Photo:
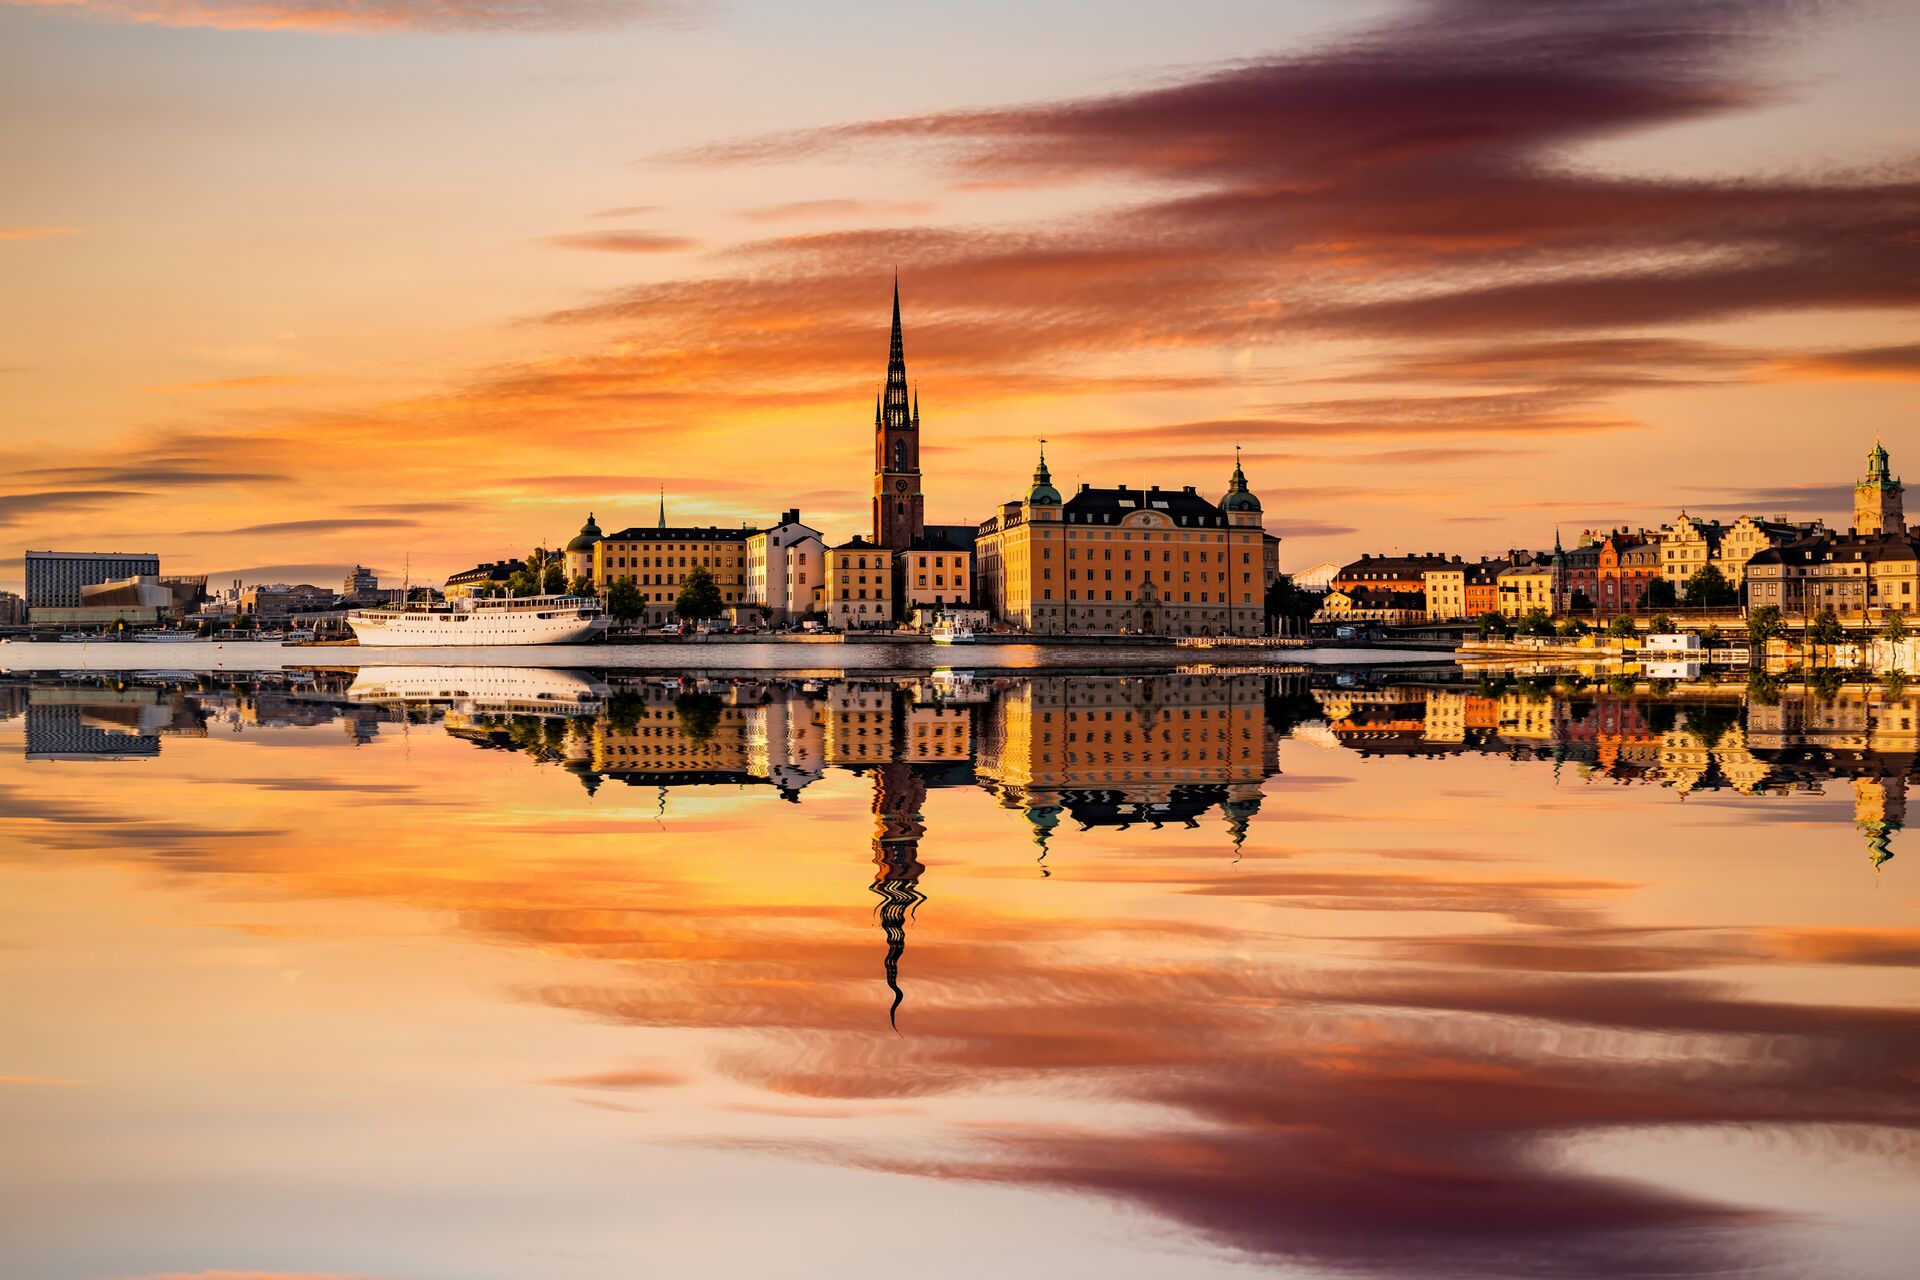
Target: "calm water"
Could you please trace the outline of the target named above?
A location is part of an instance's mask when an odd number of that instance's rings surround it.
[[[1920,1240],[1920,836],[1900,831],[1920,726],[1920,692],[1789,690],[1749,708],[1736,691],[1635,695],[1340,674],[675,682],[564,671],[367,671],[291,681],[0,684],[0,1274],[25,1280],[104,1280],[206,1272],[422,1280],[732,1276],[1908,1275]]]

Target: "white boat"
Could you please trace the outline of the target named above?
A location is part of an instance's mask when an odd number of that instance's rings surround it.
[[[610,622],[600,602],[584,596],[534,596],[515,598],[466,598],[437,604],[369,608],[350,612],[347,620],[363,646],[435,646],[456,647],[575,644],[591,641],[605,631]]]
[[[931,630],[930,634],[933,644],[944,645],[975,642],[975,634],[969,626],[942,618]]]

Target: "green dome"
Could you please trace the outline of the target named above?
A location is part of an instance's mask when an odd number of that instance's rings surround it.
[[[1033,476],[1033,484],[1027,500],[1030,505],[1039,506],[1059,506],[1062,502],[1062,498],[1058,490],[1052,486],[1050,474],[1046,464],[1043,441],[1039,461]]]
[[[602,540],[602,532],[591,513],[588,520],[579,534],[567,544],[566,551],[572,553],[590,553],[595,545]]]
[[[1250,490],[1239,460],[1239,451],[1236,447],[1236,464],[1227,493],[1223,497],[1219,505],[1222,510],[1228,512],[1247,512],[1258,513],[1263,510],[1260,501]]]

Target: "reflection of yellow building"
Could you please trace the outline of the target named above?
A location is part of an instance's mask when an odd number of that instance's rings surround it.
[[[638,773],[665,775],[722,774],[732,776],[753,775],[749,708],[723,702],[711,727],[677,703],[675,695],[651,685],[644,693],[644,703],[629,731],[623,724],[619,730],[605,716],[597,721],[588,763],[593,773],[616,774]]]
[[[1501,695],[1497,703],[1497,733],[1504,738],[1545,742],[1553,739],[1555,723],[1553,699],[1546,697],[1530,697],[1517,692],[1509,692]]]
[[[1260,802],[1262,780],[1273,770],[1274,746],[1265,715],[1263,682],[1257,677],[1168,676],[1033,681],[1004,693],[990,709],[977,754],[977,774],[1006,807],[1025,809],[1041,843],[1064,810],[1087,826],[1177,822],[1190,826],[1217,804],[1237,843]]]
[[[845,767],[886,763],[894,758],[893,720],[896,695],[892,687],[869,684],[838,683],[830,687],[817,710],[824,727],[825,759],[829,765]]]
[[[972,753],[971,714],[967,708],[914,705],[904,714],[904,739],[901,745],[902,758],[909,762],[955,761],[969,759]]]

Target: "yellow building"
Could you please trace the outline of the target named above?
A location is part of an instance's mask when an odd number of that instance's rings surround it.
[[[746,546],[750,531],[743,529],[707,528],[641,528],[635,527],[605,536],[592,547],[593,584],[602,596],[613,581],[625,580],[636,584],[644,601],[643,625],[656,626],[675,621],[674,606],[683,580],[694,567],[705,567],[715,580],[723,605],[731,609],[749,602],[749,580]]]
[[[1774,547],[1782,546],[1825,532],[1820,521],[1794,522],[1782,520],[1761,520],[1745,514],[1722,533],[1714,562],[1736,590],[1744,584],[1747,562],[1757,554]]]
[[[1462,563],[1428,570],[1423,573],[1426,620],[1434,622],[1453,621],[1467,618],[1466,591],[1467,566]]]
[[[1724,531],[1718,521],[1704,522],[1682,513],[1671,526],[1663,526],[1660,538],[1661,560],[1661,576],[1682,591],[1693,576],[1712,563],[1717,563],[1717,557]]]
[[[1088,484],[1067,501],[1053,488],[1043,451],[1028,495],[981,524],[976,553],[979,601],[1003,622],[1033,632],[1193,635],[1258,635],[1264,630],[1263,511],[1237,462],[1227,493],[1216,506],[1190,486],[1177,490],[1117,488],[1097,489]]]
[[[893,617],[893,553],[858,536],[848,542],[825,550],[825,588],[822,598],[828,625],[840,629],[857,629],[892,626]]]
[[[910,616],[917,610],[934,613],[945,607],[968,607],[973,601],[972,551],[954,539],[935,537],[930,530],[929,535],[894,556],[894,598],[902,616]]]
[[[1535,609],[1543,610],[1550,615],[1556,611],[1555,571],[1549,563],[1532,563],[1507,567],[1499,572],[1497,583],[1498,610],[1507,617],[1518,618]]]

